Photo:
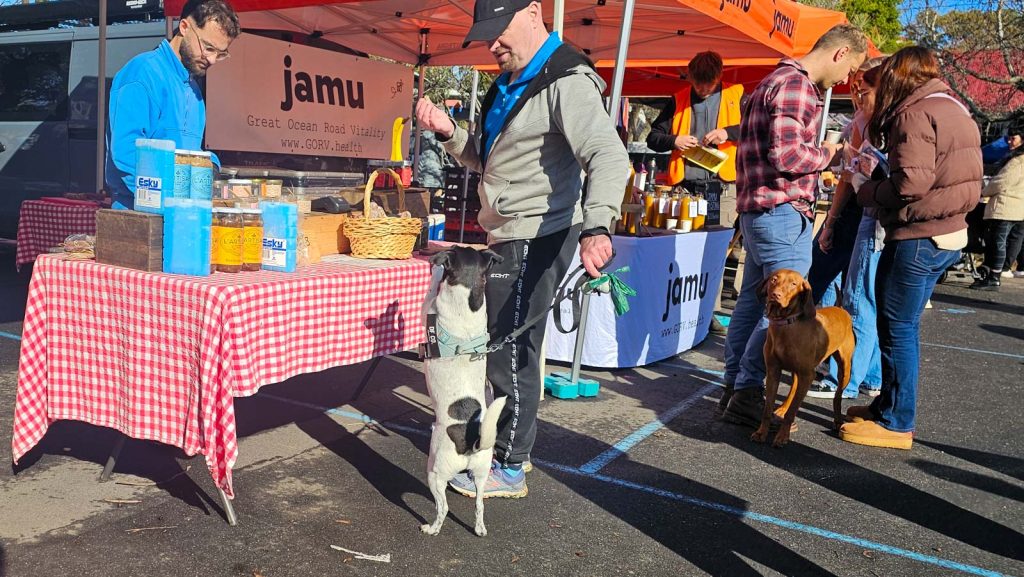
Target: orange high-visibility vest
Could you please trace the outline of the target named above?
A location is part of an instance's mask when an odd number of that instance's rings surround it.
[[[740,106],[744,87],[740,84],[732,85],[723,83],[722,87],[719,112],[717,122],[717,128],[723,128],[740,124]],[[692,119],[691,100],[691,88],[687,88],[675,94],[675,113],[672,120],[673,134],[677,136],[689,134]],[[721,180],[733,183],[736,179],[735,157],[737,148],[736,143],[727,141],[716,147],[727,154],[728,158],[719,171],[718,176]],[[672,184],[677,184],[684,179],[685,171],[685,160],[681,151],[673,149],[669,164],[669,176]]]

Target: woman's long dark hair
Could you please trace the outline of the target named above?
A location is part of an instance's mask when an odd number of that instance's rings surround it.
[[[889,147],[888,134],[899,106],[918,88],[927,82],[940,76],[938,62],[935,56],[929,49],[919,46],[909,46],[901,49],[891,56],[882,64],[876,93],[875,110],[868,125],[868,135],[870,141],[884,151]]]

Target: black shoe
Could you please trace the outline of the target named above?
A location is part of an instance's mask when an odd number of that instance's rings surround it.
[[[709,333],[714,335],[723,336],[727,335],[727,329],[713,314],[709,329]]]
[[[722,417],[724,421],[752,428],[759,428],[764,408],[764,401],[763,394],[759,387],[752,387],[733,392]]]
[[[991,273],[985,277],[976,280],[968,287],[971,289],[989,291],[997,291],[1001,285],[1001,282],[999,276],[1002,273]]]
[[[721,419],[734,393],[733,385],[726,385],[722,396],[716,407],[715,414],[716,418]]]

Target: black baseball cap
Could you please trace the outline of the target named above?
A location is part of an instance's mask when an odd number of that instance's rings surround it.
[[[492,41],[501,36],[512,20],[516,12],[525,8],[533,2],[539,0],[477,0],[474,9],[473,24],[464,41],[463,48],[467,47],[472,41]]]

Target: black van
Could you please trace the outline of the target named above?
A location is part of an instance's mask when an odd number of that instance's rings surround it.
[[[96,148],[98,45],[98,27],[75,27],[59,29],[0,33],[0,238],[15,238],[19,207],[23,200],[68,192],[96,192],[95,154]],[[107,30],[106,85],[108,92],[113,77],[129,59],[158,45],[165,35],[165,23],[161,20],[155,22],[109,26]]]

